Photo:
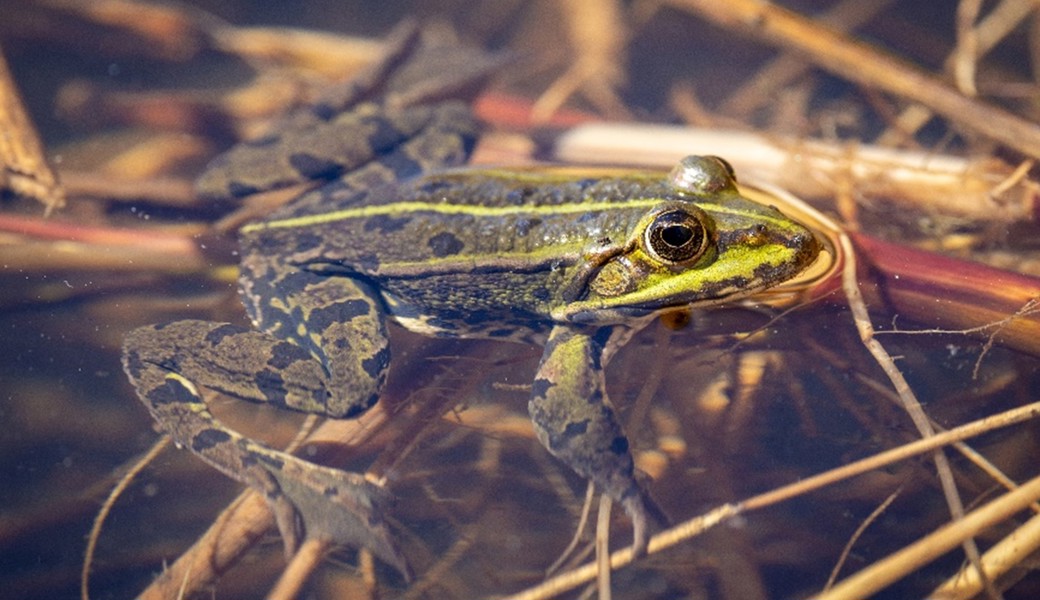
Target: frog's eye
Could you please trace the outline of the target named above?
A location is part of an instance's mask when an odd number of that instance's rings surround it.
[[[701,257],[708,246],[710,235],[704,221],[707,217],[698,211],[694,211],[681,208],[665,211],[655,217],[644,232],[644,246],[651,255],[662,262],[671,265],[689,263]]]

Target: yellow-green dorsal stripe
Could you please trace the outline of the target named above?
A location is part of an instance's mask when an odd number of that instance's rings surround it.
[[[664,201],[660,198],[645,198],[623,202],[598,202],[551,205],[489,206],[455,204],[412,201],[378,205],[360,206],[321,214],[296,217],[251,224],[243,227],[242,232],[251,232],[266,229],[279,229],[303,227],[382,215],[400,215],[415,212],[430,212],[451,215],[468,215],[480,217],[496,217],[521,214],[546,215],[583,213],[635,208],[650,208]],[[742,214],[742,211],[712,203],[696,203],[699,207],[709,213]],[[786,219],[757,214],[755,218],[780,224],[786,223]]]

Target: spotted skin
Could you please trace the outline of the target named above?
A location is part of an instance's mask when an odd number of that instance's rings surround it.
[[[478,127],[463,104],[448,102],[429,106],[362,105],[355,111],[294,132],[237,149],[201,180],[204,187],[228,196],[317,175],[334,179],[301,196],[265,220],[242,228],[240,293],[253,328],[200,321],[184,321],[134,330],[124,344],[124,366],[140,397],[160,426],[178,442],[224,473],[263,493],[273,508],[288,553],[307,537],[367,548],[406,574],[408,568],[385,523],[386,493],[359,475],[309,463],[241,436],[213,418],[197,390],[202,386],[244,399],[337,418],[357,415],[371,406],[383,391],[390,354],[386,327],[389,319],[423,335],[500,339],[545,345],[528,407],[537,436],[545,448],[623,507],[633,523],[633,551],[645,553],[651,522],[665,520],[636,479],[630,445],[605,389],[604,370],[617,349],[658,314],[727,302],[789,279],[813,262],[820,248],[812,233],[774,209],[742,198],[727,164],[715,157],[689,157],[679,164],[679,177],[643,172],[580,172],[545,170],[451,170],[469,157]],[[316,130],[336,134],[326,143]]]
[[[183,321],[134,329],[124,341],[124,367],[139,396],[154,418],[176,441],[225,474],[261,492],[271,506],[288,555],[296,550],[304,538],[323,539],[354,547],[365,547],[410,578],[410,567],[394,541],[385,522],[387,493],[358,474],[316,465],[241,436],[212,416],[198,390],[197,385],[247,400],[336,418],[356,416],[374,404],[384,387],[390,356],[384,308],[375,289],[363,280],[327,276],[303,270],[286,261],[286,256],[265,246],[263,239],[244,238],[240,292],[255,329],[202,321]],[[398,146],[389,149],[366,146],[364,137],[371,120],[354,136],[364,146],[357,155],[368,153],[368,160],[323,189],[317,200],[351,195],[375,185],[414,175],[427,168],[463,162],[472,146],[475,126],[462,105],[448,105],[404,111],[425,125],[418,137],[402,137]],[[313,195],[304,195],[294,203],[293,214],[300,216],[319,210]],[[383,111],[380,132],[400,127],[400,111]],[[253,165],[247,161],[247,169],[233,176],[249,178]],[[305,252],[309,245],[304,241],[295,248]],[[228,190],[247,184],[228,184]]]
[[[220,471],[260,492],[268,501],[288,551],[298,548],[304,537],[317,535],[349,545],[368,548],[385,561],[410,577],[410,570],[383,521],[388,499],[386,492],[360,475],[317,465],[270,448],[236,433],[213,416],[198,392],[197,385],[247,399],[290,407],[311,407],[327,398],[327,376],[319,364],[297,346],[264,333],[221,323],[198,321],[183,321],[135,329],[125,340],[124,368],[152,416],[181,444]],[[264,375],[243,371],[243,367],[259,364],[284,367],[280,373],[265,368]]]
[[[614,350],[624,343],[635,330],[630,327],[602,327],[589,329],[571,326],[558,326],[552,330],[544,349],[543,357],[533,382],[529,410],[537,438],[553,454],[581,475],[593,481],[600,490],[621,504],[633,520],[633,546],[639,553],[647,547],[650,517],[663,526],[667,520],[637,483],[628,440],[621,428],[605,389],[604,368]]]

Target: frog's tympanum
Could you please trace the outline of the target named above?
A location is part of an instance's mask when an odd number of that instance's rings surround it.
[[[687,157],[669,174],[538,169],[449,169],[465,161],[478,130],[464,105],[452,102],[405,108],[367,102],[319,124],[240,147],[224,157],[203,182],[228,194],[243,195],[286,172],[297,177],[332,177],[331,183],[305,194],[265,220],[242,228],[240,292],[253,328],[190,319],[132,331],[125,344],[125,368],[141,398],[161,427],[179,443],[224,473],[260,491],[269,500],[288,550],[309,536],[368,548],[392,565],[407,569],[384,523],[385,492],[361,475],[311,463],[244,437],[213,418],[198,391],[200,386],[249,400],[341,419],[360,414],[380,398],[391,356],[387,334],[389,320],[420,334],[519,341],[544,345],[544,353],[531,384],[529,411],[539,441],[554,455],[622,506],[633,522],[635,551],[646,550],[649,521],[660,515],[634,476],[631,448],[604,387],[604,370],[617,349],[652,318],[666,311],[726,303],[792,278],[815,259],[819,245],[811,232],[773,208],[742,198],[729,165],[716,157]],[[250,153],[271,150],[279,157],[267,163]]]

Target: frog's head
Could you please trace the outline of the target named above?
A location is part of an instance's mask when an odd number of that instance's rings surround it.
[[[740,195],[730,166],[716,157],[687,157],[671,172],[670,179],[674,193],[664,197],[638,220],[624,243],[591,254],[573,300],[560,308],[555,316],[562,320],[585,323],[618,323],[673,309],[721,304],[751,294],[791,279],[814,261],[820,250],[820,243],[808,228],[790,219],[774,207],[756,203]]]

